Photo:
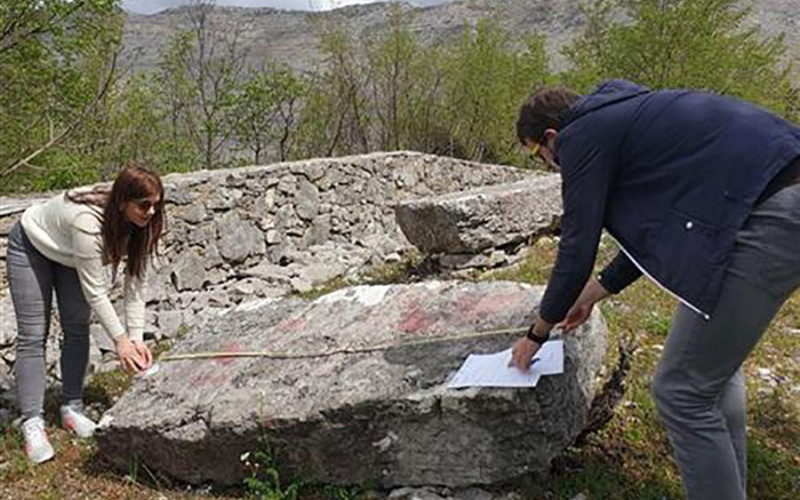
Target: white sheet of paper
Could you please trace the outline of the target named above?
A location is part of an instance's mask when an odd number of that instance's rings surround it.
[[[563,365],[564,357],[562,340],[554,340],[545,343],[534,357],[534,363],[526,373],[515,367],[509,367],[508,364],[511,359],[511,349],[491,354],[480,355],[470,354],[459,370],[448,384],[448,388],[481,387],[535,387],[541,375],[554,375],[563,373]]]

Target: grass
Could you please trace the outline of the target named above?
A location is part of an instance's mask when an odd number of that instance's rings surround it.
[[[626,395],[608,426],[590,438],[585,446],[569,449],[555,462],[550,478],[524,478],[504,486],[517,491],[525,499],[570,500],[583,491],[590,499],[664,500],[682,498],[680,481],[670,448],[650,395],[650,383],[666,337],[675,303],[668,295],[643,278],[620,295],[609,300],[601,306],[609,326],[613,346],[618,338],[635,338],[640,346],[633,358]],[[745,365],[749,392],[749,497],[753,500],[787,500],[800,498],[800,294],[796,294],[781,310],[762,341]],[[223,491],[187,488],[145,470],[130,471],[127,475],[112,471],[99,462],[93,443],[74,440],[50,423],[49,431],[57,451],[56,460],[36,468],[28,466],[23,455],[19,433],[12,428],[0,429],[0,499],[81,498],[131,499],[242,498],[248,494],[244,489]],[[511,279],[540,284],[545,284],[554,261],[557,242],[544,238],[536,244],[525,262],[515,269],[493,274],[490,279]],[[382,268],[365,278],[364,282],[379,283],[416,281],[428,273],[425,261],[416,256],[409,261]],[[127,385],[127,379],[117,371],[93,379],[87,394],[99,404],[111,404]],[[303,491],[300,499],[333,500],[356,498],[356,490],[316,488]],[[305,295],[312,298],[353,283],[340,280]],[[612,245],[604,244],[601,249],[600,265],[609,260],[614,252]]]

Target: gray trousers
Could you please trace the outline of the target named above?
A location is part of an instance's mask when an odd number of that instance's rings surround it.
[[[677,310],[652,387],[655,400],[674,450],[688,500],[742,500],[746,498],[747,457],[745,389],[742,365],[781,306],[800,285],[800,184],[784,189],[756,207],[738,234],[729,270],[725,276],[720,297],[711,320],[705,320],[682,305]]]
[[[32,246],[18,222],[12,229],[8,240],[7,261],[9,285],[16,315],[18,331],[15,371],[20,411],[25,419],[42,415],[45,389],[45,346],[50,327],[53,291],[55,290],[64,337],[61,356],[62,388],[62,403],[77,406],[82,400],[84,380],[89,354],[89,325],[91,309],[84,297],[76,270],[51,261]]]

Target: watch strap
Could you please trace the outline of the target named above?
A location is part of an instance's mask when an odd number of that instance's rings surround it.
[[[542,344],[549,340],[550,335],[548,334],[544,336],[540,336],[535,333],[536,322],[534,322],[528,330],[526,334],[526,338],[537,343],[541,345]]]

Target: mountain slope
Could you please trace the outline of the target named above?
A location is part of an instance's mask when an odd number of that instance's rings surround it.
[[[229,30],[241,28],[243,45],[248,48],[250,61],[257,64],[266,58],[287,63],[297,70],[309,70],[322,62],[316,35],[320,25],[333,20],[345,22],[352,33],[360,37],[367,37],[383,28],[386,24],[391,7],[389,3],[350,6],[326,12],[311,13],[263,8],[241,8],[221,7],[215,8],[213,20]],[[576,0],[459,0],[453,2],[425,7],[403,6],[414,11],[413,30],[426,42],[454,37],[460,33],[465,23],[472,23],[481,18],[491,17],[520,40],[532,32],[545,35],[554,69],[562,69],[565,63],[559,49],[582,28],[584,20]],[[133,65],[135,69],[150,69],[156,65],[159,53],[171,37],[190,26],[186,7],[164,11],[151,15],[128,14],[123,41],[127,54],[135,54]],[[753,3],[753,14],[750,21],[770,36],[785,35],[790,57],[800,66],[800,0],[761,0]]]

